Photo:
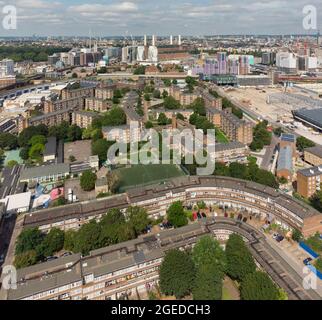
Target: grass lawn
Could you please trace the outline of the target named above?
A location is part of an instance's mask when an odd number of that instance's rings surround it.
[[[236,285],[233,280],[226,276],[223,282],[222,296],[222,300],[240,300],[240,296],[239,291]]]
[[[216,136],[216,142],[221,143],[229,143],[229,139],[226,136],[220,129],[216,128],[215,130]]]
[[[167,179],[177,177],[183,176],[184,174],[177,166],[173,165],[168,165],[160,164],[154,165],[135,165],[130,168],[126,168],[118,169],[120,176],[120,190],[123,191],[131,187],[153,183],[161,182]]]

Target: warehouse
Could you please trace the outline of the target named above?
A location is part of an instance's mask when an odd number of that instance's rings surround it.
[[[320,109],[311,109],[313,110],[306,109],[302,109],[296,110],[292,112],[295,119],[302,122],[307,125],[317,130],[322,131],[322,108],[318,108]]]

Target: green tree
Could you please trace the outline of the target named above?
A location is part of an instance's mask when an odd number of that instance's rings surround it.
[[[259,271],[255,271],[255,272],[247,274],[241,284],[241,289],[240,291],[242,300],[279,300],[279,291],[273,282],[266,273]]]
[[[97,155],[99,158],[100,162],[103,162],[107,160],[107,154],[108,150],[110,147],[115,142],[111,141],[107,141],[106,139],[99,139],[95,141],[92,141],[92,155]]]
[[[69,160],[71,163],[76,161],[76,159],[74,155],[70,155],[69,158]]]
[[[67,134],[67,141],[71,142],[79,140],[83,139],[82,138],[82,132],[81,128],[74,124],[74,125],[69,126]]]
[[[164,259],[160,267],[159,275],[160,281],[160,289],[163,294],[168,295],[173,295],[177,297],[177,298],[181,298],[191,293],[193,287],[195,275],[195,268],[194,264],[192,260],[188,254],[179,250],[169,250],[166,254]]]
[[[111,193],[117,193],[120,187],[121,181],[120,177],[118,173],[114,171],[112,171],[107,174],[107,184]]]
[[[204,116],[206,116],[206,112],[205,103],[204,99],[199,97],[191,104],[191,107],[194,111],[196,113],[199,115]]]
[[[37,135],[33,136],[29,141],[29,143],[32,147],[33,146],[37,144],[40,144],[45,145],[47,141],[47,138],[45,136],[41,135]]]
[[[99,237],[100,239],[101,228],[99,224],[94,220],[93,220],[88,223],[82,226],[77,233],[75,239],[74,248],[74,252],[80,252],[85,255],[88,255],[90,251],[99,248],[100,246]]]
[[[136,236],[140,235],[146,228],[149,224],[149,220],[147,212],[144,208],[138,207],[129,207],[127,210],[128,221],[130,225],[134,230]]]
[[[10,160],[9,162],[8,160],[7,167],[12,168],[17,165],[18,165],[18,162],[14,160]]]
[[[64,235],[64,249],[68,251],[75,252],[75,245],[77,237],[77,231],[73,230],[67,230]]]
[[[28,160],[29,156],[29,149],[28,147],[24,147],[23,149],[22,147],[19,153],[20,158],[21,156],[21,159],[26,160]]]
[[[38,143],[33,145],[32,145],[30,149],[29,150],[29,158],[30,158],[37,161],[41,160],[45,147],[43,144]]]
[[[95,183],[97,179],[97,175],[90,170],[88,170],[84,172],[83,173],[80,179],[80,184],[81,188],[85,191],[90,191],[94,189],[95,189]]]
[[[215,266],[207,264],[196,268],[197,270],[192,291],[194,301],[195,300],[221,300],[222,296],[222,275],[218,274]]]
[[[231,234],[227,242],[225,251],[226,255],[227,265],[227,274],[233,279],[240,281],[242,281],[246,275],[255,272],[256,268],[256,265],[252,256],[245,244],[241,236],[235,234]]]
[[[2,149],[9,150],[16,149],[18,146],[18,140],[16,136],[10,133],[0,133],[0,148]]]
[[[20,133],[18,138],[18,142],[21,147],[28,147],[31,139],[33,136],[40,135],[47,137],[48,135],[48,130],[47,126],[43,125],[40,125],[36,126],[31,126],[25,129]]]
[[[178,201],[171,204],[167,211],[167,216],[168,220],[174,227],[178,228],[184,226],[188,224],[188,220],[184,211],[184,209],[181,201]]]
[[[215,273],[222,279],[224,275],[226,268],[226,256],[224,251],[217,240],[210,236],[205,236],[198,240],[198,241],[194,247],[192,254],[192,258],[197,268],[198,268],[204,265],[210,265],[214,267],[216,271]]]
[[[151,121],[147,121],[145,124],[145,128],[148,129],[153,128],[153,123]]]
[[[40,245],[43,240],[44,236],[38,228],[26,228],[21,232],[17,239],[16,247],[15,250],[15,254],[17,255],[27,251],[33,250],[39,245]]]
[[[35,250],[29,250],[25,252],[23,252],[15,256],[14,264],[17,269],[19,269],[27,267],[33,265],[37,263],[37,254]]]
[[[316,144],[312,141],[302,136],[300,137],[298,137],[296,143],[297,149],[301,152],[303,152],[305,148],[314,147]]]
[[[136,68],[133,73],[135,75],[144,75],[145,73],[145,71],[146,67],[144,66],[140,66]]]
[[[64,245],[64,232],[61,230],[57,228],[52,228],[48,234],[45,237],[42,243],[43,250],[43,254],[46,258],[46,256],[51,256],[55,253],[58,252],[63,249]]]
[[[172,121],[168,119],[165,114],[161,112],[159,115],[158,120],[158,124],[161,125],[166,125],[170,123],[168,122]]]
[[[292,233],[292,238],[294,241],[299,242],[303,239],[303,235],[302,234],[298,229],[294,229]]]
[[[174,98],[172,96],[168,96],[164,98],[164,107],[167,109],[180,109],[181,107],[180,103]]]

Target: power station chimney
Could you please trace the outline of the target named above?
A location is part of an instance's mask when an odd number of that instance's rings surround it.
[[[174,36],[170,35],[170,45],[173,45],[173,37]]]
[[[147,35],[144,35],[144,45],[146,48],[147,44]]]
[[[156,37],[154,34],[152,37],[152,46],[156,46]]]
[[[180,47],[182,43],[181,39],[181,35],[179,35],[178,38],[178,44]]]

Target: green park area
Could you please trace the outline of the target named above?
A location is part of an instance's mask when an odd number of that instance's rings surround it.
[[[119,174],[120,178],[120,190],[123,191],[129,188],[139,185],[148,185],[146,184],[161,182],[168,179],[183,176],[184,174],[176,165],[158,164],[152,164],[150,165],[135,165],[130,168],[123,168],[117,170]]]

